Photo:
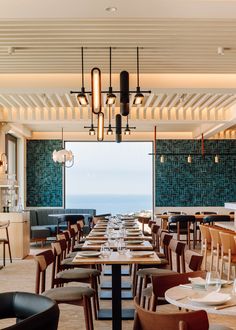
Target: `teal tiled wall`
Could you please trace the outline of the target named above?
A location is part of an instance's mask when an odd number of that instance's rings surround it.
[[[63,207],[63,192],[62,169],[61,165],[54,163],[52,159],[52,153],[55,149],[57,150],[61,149],[61,140],[28,140],[27,143],[27,200],[26,205],[29,207]]]
[[[192,156],[192,164],[187,163],[187,155],[181,155],[165,156],[165,162],[160,164],[160,154],[156,158],[156,176],[155,180],[156,194],[156,206],[220,206],[224,206],[224,202],[236,201],[236,140],[206,140],[204,144],[206,153],[220,154],[220,163],[214,163],[214,156],[205,156],[203,159],[201,155]],[[189,153],[201,153],[201,140],[156,140],[157,154],[174,153],[172,154]],[[235,155],[222,155],[230,153]]]

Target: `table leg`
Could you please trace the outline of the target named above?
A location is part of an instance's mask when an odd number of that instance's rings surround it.
[[[121,330],[122,328],[122,323],[121,312],[122,314],[121,305],[121,265],[117,264],[113,264],[112,267],[112,330]]]

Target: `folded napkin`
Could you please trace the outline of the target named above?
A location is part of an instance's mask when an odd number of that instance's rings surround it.
[[[192,302],[209,304],[214,305],[221,304],[231,299],[231,298],[230,294],[226,294],[218,292],[212,292],[201,298],[190,298]]]

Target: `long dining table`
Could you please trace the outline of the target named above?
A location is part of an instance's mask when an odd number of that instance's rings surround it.
[[[132,240],[144,240],[145,236],[140,233],[139,235],[125,237],[125,240],[131,241],[130,247],[128,243],[127,246],[130,249],[125,253],[120,253],[116,251],[112,251],[109,256],[105,256],[102,254],[95,256],[87,257],[81,256],[81,252],[78,252],[72,262],[78,265],[111,265],[112,271],[112,309],[100,309],[98,315],[99,319],[112,319],[112,330],[122,330],[122,319],[132,319],[134,316],[134,309],[122,309],[121,284],[122,278],[121,267],[122,265],[143,264],[159,264],[162,262],[154,252],[150,251],[152,248],[151,244],[147,241],[143,245],[144,249],[133,252],[129,250],[134,250],[141,247],[132,243]],[[107,235],[102,230],[101,234],[93,236],[93,229],[87,237],[83,246],[83,250],[91,251],[91,248],[94,237],[95,244],[93,250],[99,250],[101,245],[99,244],[96,245],[96,240],[103,240],[105,243],[107,239]],[[105,223],[100,222],[100,228],[104,227]],[[99,228],[99,224],[98,226],[95,228]]]

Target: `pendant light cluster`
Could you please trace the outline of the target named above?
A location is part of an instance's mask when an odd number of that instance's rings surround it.
[[[137,127],[130,127],[129,124],[128,118],[130,110],[130,94],[135,93],[134,101],[133,105],[138,106],[142,104],[144,97],[143,93],[151,93],[151,91],[141,91],[139,80],[139,49],[137,46],[137,86],[136,91],[129,91],[129,73],[123,70],[120,74],[120,91],[113,91],[112,84],[112,48],[109,46],[109,87],[108,91],[102,91],[101,82],[101,72],[99,68],[95,67],[91,70],[91,92],[86,92],[91,95],[91,104],[89,104],[84,85],[84,69],[83,46],[81,49],[82,77],[82,86],[80,92],[73,91],[70,93],[76,93],[78,101],[81,106],[90,106],[91,110],[91,122],[90,126],[86,126],[83,128],[88,128],[89,135],[93,136],[97,134],[97,141],[104,141],[104,132],[106,128],[106,133],[109,136],[113,135],[113,129],[115,129],[116,137],[116,142],[122,142],[122,129],[124,129],[124,135],[131,135],[131,130]],[[112,109],[116,102],[116,94],[120,94],[120,114],[117,114],[115,120],[115,126],[111,125]],[[106,127],[105,124],[104,115],[102,107],[102,93],[107,93],[106,104],[108,107],[108,126]],[[122,127],[122,116],[127,117],[125,127]],[[94,126],[94,116],[97,116],[97,126]],[[97,132],[94,130],[97,129]]]

